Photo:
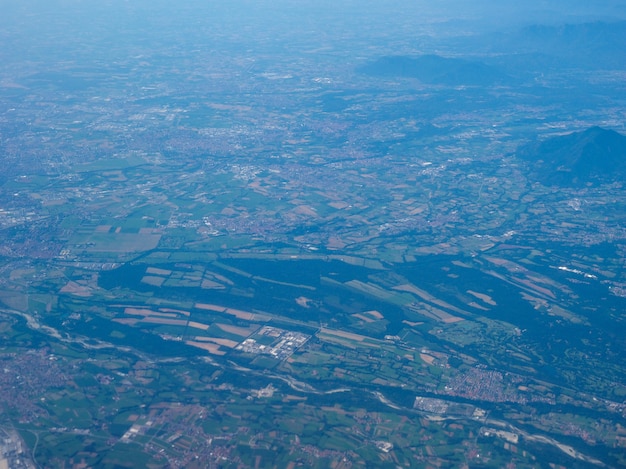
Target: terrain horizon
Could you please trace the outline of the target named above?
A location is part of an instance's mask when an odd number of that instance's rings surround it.
[[[0,5],[0,155],[4,168],[0,175],[0,463],[13,467],[187,467],[417,467],[597,468],[626,466],[626,335],[625,87],[626,10],[620,1],[592,7],[583,2],[480,3],[444,2],[225,2],[92,2],[32,0]]]

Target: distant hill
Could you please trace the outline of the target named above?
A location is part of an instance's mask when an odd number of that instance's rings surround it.
[[[508,77],[497,69],[481,62],[452,58],[447,58],[436,55],[424,55],[419,57],[397,56],[384,56],[373,62],[358,68],[359,72],[372,76],[385,77],[408,77],[417,79],[428,84],[436,84],[452,86],[471,85],[478,85],[487,86],[502,83],[508,80]]]
[[[517,150],[517,156],[531,163],[530,177],[546,184],[569,186],[577,186],[589,183],[607,183],[626,180],[626,136],[616,132],[598,127],[592,127],[587,130],[550,138],[544,141],[523,146]]]
[[[522,64],[529,60],[533,54],[539,54],[543,62],[550,58],[550,66],[555,67],[583,66],[594,69],[605,68],[625,69],[626,65],[624,52],[626,48],[626,21],[612,22],[600,22],[558,25],[534,25],[526,27],[514,33],[502,33],[485,36],[483,46],[488,51],[507,54],[512,53],[511,60],[517,59]]]

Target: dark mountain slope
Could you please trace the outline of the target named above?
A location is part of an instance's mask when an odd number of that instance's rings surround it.
[[[593,127],[584,131],[556,137],[549,138],[541,142],[529,144],[519,148],[517,152],[517,156],[529,162],[531,166],[530,177],[545,184],[568,186],[578,186],[590,183],[597,184],[624,181],[626,177],[626,137],[614,131],[597,127]]]

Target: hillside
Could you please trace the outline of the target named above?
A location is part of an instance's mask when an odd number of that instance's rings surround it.
[[[531,163],[530,177],[545,184],[562,185],[584,185],[588,183],[597,184],[624,181],[626,174],[626,136],[616,132],[598,127],[593,127],[584,131],[572,133],[567,135],[549,138],[543,141],[526,145],[518,149],[517,156]]]

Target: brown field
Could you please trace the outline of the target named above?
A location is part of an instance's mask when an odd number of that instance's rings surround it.
[[[219,355],[225,355],[226,352],[220,350],[220,346],[216,344],[212,343],[208,343],[193,341],[185,341],[186,344],[205,350],[212,354]]]
[[[403,320],[402,323],[406,324],[413,327],[424,324],[424,322],[412,322],[407,320]]]
[[[422,290],[411,284],[402,284],[392,288],[395,290],[407,292],[415,294],[421,298],[426,301],[433,302],[437,298],[432,295],[423,290]]]
[[[195,306],[196,308],[201,309],[213,311],[220,312],[222,313],[226,311],[225,307],[212,304],[196,303]]]
[[[427,206],[423,205],[421,206],[419,206],[413,209],[409,212],[409,215],[415,215],[419,214],[423,212],[427,209]]]
[[[336,201],[338,202],[331,202],[327,204],[333,208],[340,210],[349,207],[349,204],[345,202],[341,201]]]
[[[583,323],[587,324],[587,321],[583,318],[571,312],[564,309],[557,305],[551,305],[549,314],[552,315],[559,316],[574,323],[580,324]]]
[[[233,286],[235,285],[233,281],[232,281],[226,277],[217,273],[206,271],[205,273],[205,277],[209,277],[217,279],[217,280],[229,285]]]
[[[138,322],[156,324],[172,325],[179,326],[183,326],[183,327],[187,325],[187,320],[175,319],[171,319],[152,317],[145,317]]]
[[[373,317],[378,320],[383,319],[384,319],[384,316],[379,312],[375,310],[371,310],[369,311],[363,312],[364,315],[367,315]]]
[[[211,280],[205,279],[203,279],[201,284],[201,288],[206,289],[225,289],[225,286],[217,282]]]
[[[330,238],[329,236],[327,247],[330,249],[340,249],[346,246],[345,245],[345,244],[339,237],[335,236],[331,236]]]
[[[342,415],[347,415],[351,412],[346,411],[338,404],[333,405],[335,406],[322,406],[321,409],[325,412],[333,412],[338,413]]]
[[[466,320],[463,318],[458,317],[450,315],[444,312],[441,312],[445,314],[445,317],[443,318],[442,319],[443,322],[448,324],[450,323],[454,323]]]
[[[286,402],[293,401],[303,401],[307,399],[307,397],[301,396],[290,395],[286,395],[283,399],[283,401],[288,401]]]
[[[102,233],[96,232],[86,240],[92,244],[84,250],[91,252],[110,252],[115,253],[138,252],[151,250],[156,248],[161,238],[161,234],[145,234],[123,233]]]
[[[473,290],[466,290],[468,291],[466,292],[475,297],[492,306],[497,306],[497,303],[488,295],[472,291]]]
[[[346,342],[346,340],[342,338],[337,336],[327,335],[322,336],[321,334],[317,337],[321,340],[328,342],[340,344],[341,346],[349,349],[356,350],[357,346],[350,342]]]
[[[301,205],[296,207],[293,211],[298,214],[305,215],[313,217],[318,217],[318,215],[316,211],[310,207],[305,205]]]
[[[189,321],[188,324],[189,327],[191,327],[202,330],[206,330],[210,327],[208,325],[201,323],[193,321]]]
[[[420,353],[420,358],[426,363],[430,365],[432,365],[435,359],[435,358],[430,355]]]
[[[500,266],[506,266],[513,263],[507,260],[499,258],[489,257],[486,256],[485,259],[494,264]]]
[[[440,307],[457,313],[470,315],[471,314],[458,308],[442,300],[440,300],[436,297],[423,290],[422,290],[411,284],[398,285],[400,286],[393,287],[394,290],[404,291],[412,293],[418,296],[427,302],[432,303]],[[459,317],[455,319],[460,320]]]
[[[69,293],[78,296],[83,297],[87,297],[91,296],[91,292],[89,288],[81,285],[73,281],[69,281],[65,286],[60,289],[60,293]]]
[[[219,323],[215,323],[218,327],[226,332],[232,333],[243,337],[247,337],[259,329],[260,325],[252,324],[248,327],[241,327],[229,325]]]
[[[139,319],[133,318],[115,318],[111,320],[114,322],[116,322],[122,324],[131,325],[135,325],[138,321],[139,323]]]
[[[141,280],[141,282],[152,286],[161,287],[165,280],[167,280],[163,277],[145,275]]]
[[[167,308],[159,308],[159,311],[166,313],[175,313],[186,316],[190,316],[190,312],[182,310]]]
[[[231,308],[226,308],[225,313],[233,315],[239,319],[252,320],[257,316],[253,313],[249,312],[235,309]]]
[[[310,308],[310,306],[309,304],[312,300],[306,297],[302,296],[297,298],[296,299],[296,303],[301,306],[306,308]]]
[[[483,311],[489,311],[489,309],[473,301],[469,303],[468,304],[467,302],[468,306],[475,307],[473,308],[479,309]]]
[[[215,103],[209,103],[208,106],[214,109],[221,110],[228,110],[241,111],[246,112],[251,110],[252,108],[250,106],[244,105],[231,104]]]
[[[262,187],[259,181],[252,181],[252,182],[248,184],[248,187],[252,189],[256,192],[265,196],[268,196],[269,194],[268,190],[264,187]]]
[[[546,288],[537,285],[529,280],[518,278],[513,277],[512,280],[531,289],[536,292],[553,299],[556,299],[556,295],[550,290]]]
[[[465,320],[464,319],[452,315],[440,309],[427,304],[415,303],[407,306],[410,310],[427,317],[446,323],[453,323]]]
[[[170,270],[162,269],[153,267],[149,267],[146,269],[146,273],[149,274],[156,275],[167,276],[171,275],[172,271]]]
[[[194,340],[200,342],[210,342],[230,348],[233,348],[239,344],[240,343],[229,339],[216,338],[210,337],[195,336]]]
[[[161,312],[161,313],[148,309],[135,308],[131,307],[127,307],[124,311],[125,314],[132,315],[150,316],[168,318],[176,318],[179,316],[175,313],[171,313]]]
[[[224,313],[232,315],[238,318],[250,321],[257,320],[265,320],[270,318],[264,315],[235,309],[212,304],[196,303],[195,306],[196,308]]]
[[[435,245],[429,246],[423,246],[415,249],[415,252],[425,254],[439,254],[454,253],[457,247],[453,247],[450,243],[440,243]]]
[[[368,317],[358,313],[354,314],[351,315],[351,316],[362,320],[368,323],[375,322],[376,320],[370,317]]]
[[[337,330],[325,328],[321,328],[320,333],[330,335],[341,337],[352,340],[359,341],[359,342],[368,338],[365,336],[353,333]]]

